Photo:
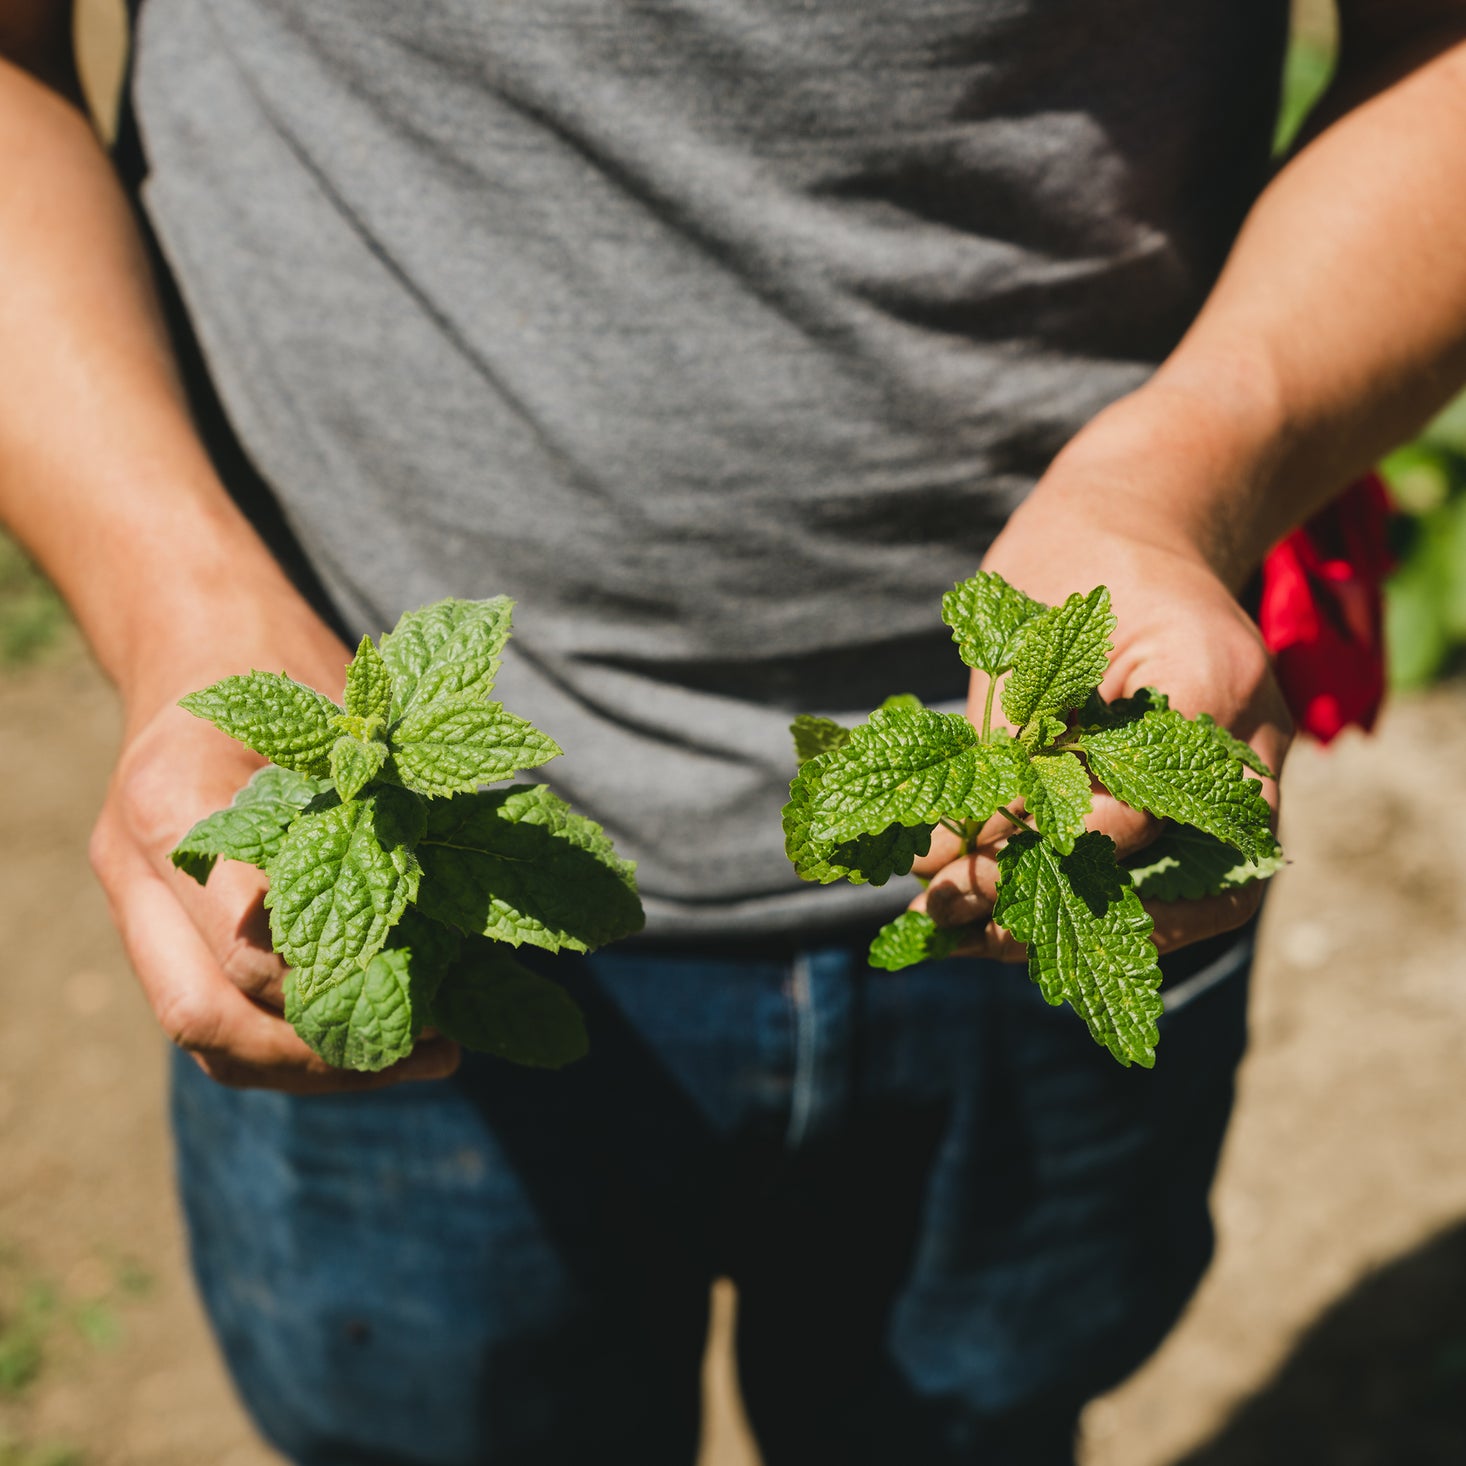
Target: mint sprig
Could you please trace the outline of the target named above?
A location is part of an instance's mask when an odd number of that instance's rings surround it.
[[[961,716],[926,709],[910,696],[891,698],[864,723],[847,730],[829,719],[800,715],[793,727],[800,766],[783,813],[787,854],[803,879],[879,883],[908,871],[938,822],[956,833],[970,852],[984,823],[998,811],[1016,828],[998,853],[998,891],[993,920],[1028,947],[1029,974],[1051,1005],[1067,1001],[1084,1019],[1093,1037],[1123,1064],[1153,1065],[1161,1005],[1153,923],[1140,901],[1199,898],[1270,877],[1283,863],[1255,773],[1269,774],[1254,752],[1207,715],[1188,720],[1152,688],[1109,704],[1097,692],[1109,665],[1115,621],[1105,586],[1046,607],[990,572],[980,572],[945,595],[941,611],[964,662],[991,678],[982,729]],[[890,971],[949,955],[960,942],[962,929],[939,929],[927,914],[906,912],[882,929],[871,946],[870,964]],[[1094,786],[1175,826],[1122,867],[1107,836],[1086,830]],[[1001,680],[1001,710],[1016,732],[992,728],[993,701]]]
[[[286,962],[285,1014],[308,1045],[331,1065],[373,1072],[404,1058],[426,1026],[516,1063],[557,1068],[586,1052],[585,1026],[570,995],[509,957],[506,945],[584,952],[639,930],[644,920],[631,862],[620,859],[602,830],[540,784],[488,789],[561,754],[555,741],[488,698],[511,627],[512,602],[502,597],[484,601],[445,600],[404,615],[378,645],[365,636],[347,670],[342,706],[286,676],[254,671],[188,695],[181,704],[271,760],[225,808],[198,822],[170,855],[175,865],[203,884],[219,859],[240,860],[265,870],[272,945]]]

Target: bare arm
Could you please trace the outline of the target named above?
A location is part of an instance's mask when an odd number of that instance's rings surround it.
[[[1101,414],[1067,446],[994,545],[985,563],[1044,600],[1107,582],[1119,617],[1115,661],[1105,692],[1113,697],[1149,683],[1161,687],[1187,712],[1209,711],[1247,738],[1276,770],[1292,734],[1260,640],[1234,597],[1273,543],[1421,425],[1466,378],[1466,0],[1343,0],[1341,72],[1306,140],[1252,209],[1218,283],[1192,329],[1147,385]],[[952,862],[953,844],[940,833],[923,871],[934,875],[930,907],[939,921],[983,921],[990,912],[994,870],[988,855]],[[1161,945],[1177,946],[1242,922],[1256,907],[1256,891],[1156,910]],[[1131,849],[1153,836],[1155,824],[1098,798],[1095,823]],[[1013,948],[989,926],[974,948],[1011,957]]]
[[[70,604],[102,665],[133,707],[162,692],[155,686],[184,625],[202,645],[220,630],[251,626],[266,614],[305,626],[315,620],[220,486],[188,418],[130,209],[78,103],[15,65],[0,59],[0,151],[6,159],[6,187],[0,194],[0,334],[8,345],[0,361],[0,514],[47,570]],[[32,57],[42,74],[68,76],[69,60]]]
[[[257,873],[224,864],[203,892],[168,866],[166,852],[195,819],[228,800],[259,761],[174,706],[177,697],[221,676],[259,665],[336,691],[349,654],[303,601],[220,485],[190,420],[129,206],[81,108],[70,46],[70,5],[52,0],[0,0],[0,156],[6,160],[0,219],[0,515],[56,582],[124,703],[127,729],[116,776],[93,838],[93,862],[149,999],[165,1029],[215,1076],[233,1083],[300,1089],[361,1087],[374,1081],[327,1070],[277,1014],[280,969],[264,933]],[[427,1045],[386,1078],[445,1073],[454,1051],[440,1043]]]
[[[1340,72],[1305,145],[1289,161],[1255,205],[1203,313],[1149,384],[1096,420],[1063,454],[1033,504],[1042,513],[1061,498],[1096,498],[1090,485],[1103,481],[1105,514],[1126,515],[1199,551],[1234,588],[1250,574],[1270,545],[1428,419],[1466,380],[1466,5],[1460,0],[1346,0],[1342,15]]]

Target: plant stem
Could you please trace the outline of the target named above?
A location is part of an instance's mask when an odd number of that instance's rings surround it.
[[[1006,808],[1000,808],[996,812],[1002,815],[1021,830],[1028,831],[1030,828],[1026,822],[1013,814]]]
[[[953,820],[945,816],[940,816],[939,823],[961,839],[966,840],[966,834],[964,829]]]
[[[982,740],[987,740],[990,736],[993,705],[997,677],[990,675],[986,695],[981,733]]]

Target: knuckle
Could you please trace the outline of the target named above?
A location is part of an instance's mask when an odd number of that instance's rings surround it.
[[[87,853],[90,866],[96,879],[106,888],[112,876],[116,856],[117,834],[109,811],[104,811],[94,825],[90,834]]]
[[[142,760],[119,770],[114,787],[115,806],[120,824],[143,849],[168,848],[181,833],[175,809],[176,778],[174,773],[153,760]]]
[[[173,1044],[196,1057],[202,1063],[206,1057],[213,1063],[219,1029],[219,1016],[214,1007],[188,989],[172,993],[159,1002],[155,1011],[158,1023]]]
[[[216,959],[220,968],[236,987],[251,993],[267,984],[274,968],[274,960],[244,936],[236,933],[223,941],[216,950]]]

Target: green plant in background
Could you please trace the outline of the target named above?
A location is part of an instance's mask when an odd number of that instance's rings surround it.
[[[0,1435],[0,1466],[84,1466],[83,1454],[72,1447],[59,1443],[29,1443]]]
[[[68,623],[65,606],[49,583],[14,542],[0,534],[0,667],[21,664],[34,659],[52,644]]]
[[[882,885],[928,852],[934,826],[946,826],[971,853],[987,821],[1001,814],[1012,828],[997,854],[997,897],[992,920],[1028,947],[1029,973],[1050,1005],[1067,1001],[1085,1021],[1093,1038],[1123,1064],[1153,1065],[1161,1008],[1157,952],[1142,899],[1172,900],[1218,893],[1271,876],[1283,863],[1260,787],[1247,771],[1268,775],[1254,752],[1209,717],[1186,718],[1151,687],[1109,704],[1097,692],[1109,666],[1114,618],[1105,586],[1048,608],[992,573],[980,572],[945,595],[941,611],[965,664],[990,678],[980,730],[962,714],[930,710],[909,694],[893,697],[853,730],[828,718],[802,715],[792,725],[799,765],[783,815],[787,854],[802,879]],[[951,955],[971,928],[939,928],[926,912],[905,912],[881,930],[871,945],[870,965],[890,971]],[[1175,824],[1126,865],[1119,865],[1109,836],[1085,829],[1095,783],[1124,803]],[[993,725],[994,697],[1002,678],[1001,711],[1014,732]],[[1008,807],[1022,799],[1023,817]]]
[[[1336,45],[1332,37],[1318,27],[1305,27],[1294,39],[1287,52],[1283,80],[1281,105],[1274,135],[1274,154],[1281,156],[1287,152],[1314,106],[1326,90],[1333,76],[1337,62]]]
[[[98,1295],[67,1303],[52,1280],[35,1272],[23,1255],[9,1247],[0,1247],[0,1400],[23,1395],[43,1371],[49,1346],[57,1332],[72,1331],[96,1348],[109,1348],[122,1338],[122,1322],[116,1305],[146,1296],[155,1283],[152,1274],[134,1259],[117,1258],[103,1275],[105,1281]],[[0,1451],[0,1466],[8,1460]]]
[[[18,1249],[0,1244],[0,1433],[0,1466],[83,1466],[84,1454],[65,1442],[35,1439],[27,1423],[34,1397],[33,1387],[53,1370],[65,1370],[68,1335],[81,1340],[92,1349],[113,1349],[123,1338],[123,1322],[116,1305],[143,1297],[154,1287],[153,1275],[132,1257],[115,1258],[103,1266],[96,1295],[68,1302],[52,1280],[38,1273]]]
[[[581,1012],[561,986],[516,963],[508,951],[521,945],[584,952],[637,931],[644,922],[631,863],[618,858],[599,825],[573,811],[544,785],[504,783],[562,753],[553,740],[488,698],[511,627],[512,601],[500,597],[481,601],[447,599],[405,614],[377,646],[365,636],[348,668],[343,706],[283,675],[252,671],[191,694],[180,704],[271,761],[222,809],[198,823],[171,854],[174,864],[203,884],[218,858],[240,860],[265,870],[273,948],[286,962],[285,1013],[305,1042],[329,1064],[375,1071],[406,1057],[424,1026],[515,1063],[557,1068],[586,1052]]]
[[[58,1314],[58,1299],[55,1287],[45,1280],[32,1279],[26,1282],[17,1301],[0,1314],[0,1396],[17,1395],[31,1384],[41,1370],[46,1340],[54,1325]]]
[[[1401,514],[1397,536],[1398,566],[1387,585],[1385,630],[1390,681],[1395,691],[1424,687],[1448,670],[1466,645],[1466,400],[1464,396],[1431,424],[1416,442],[1390,455],[1381,466]]]

